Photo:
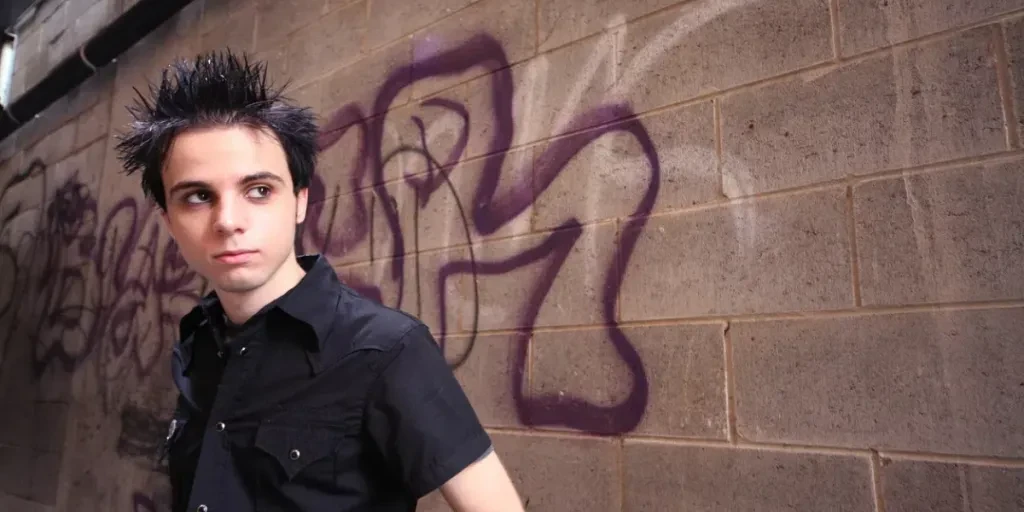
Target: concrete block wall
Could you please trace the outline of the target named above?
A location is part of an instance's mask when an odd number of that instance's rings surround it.
[[[40,81],[54,67],[68,57],[76,54],[82,45],[134,3],[134,0],[39,0],[23,14],[19,24],[11,29],[16,38],[15,48],[16,52],[14,79],[11,84],[10,97],[12,102]]]
[[[133,93],[173,57],[228,46],[268,60],[275,77],[320,115],[324,142],[312,209],[299,242],[304,250],[326,252],[346,281],[383,301],[418,315],[431,325],[532,510],[570,511],[709,510],[1016,510],[1024,508],[1024,222],[1024,152],[1021,144],[1024,97],[1024,2],[1016,0],[867,2],[848,0],[208,0],[198,1],[0,147],[0,280],[0,363],[0,407],[16,413],[0,429],[0,510],[166,510],[167,487],[152,457],[174,398],[166,364],[176,322],[204,285],[180,265],[137,181],[120,175],[111,147]],[[446,510],[438,495],[429,496],[424,510]]]

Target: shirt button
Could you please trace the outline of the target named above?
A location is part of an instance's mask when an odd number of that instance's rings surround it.
[[[300,458],[301,454],[299,450],[295,449],[293,449],[289,454],[290,459],[293,460],[297,460]]]
[[[223,350],[219,350],[217,353],[217,354],[219,358],[223,358],[224,357],[224,353]]]
[[[217,432],[222,432],[226,429],[226,424],[222,422],[218,422],[215,427]]]
[[[197,512],[206,512],[208,511],[208,507],[204,504],[202,504],[197,507]]]
[[[248,347],[242,347],[239,351],[239,355],[245,355],[248,349],[246,348]]]

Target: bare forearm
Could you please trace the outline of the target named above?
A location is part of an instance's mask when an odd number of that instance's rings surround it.
[[[524,512],[520,498],[507,472],[497,454],[493,451],[468,467],[441,487],[441,492],[451,508],[456,512]]]

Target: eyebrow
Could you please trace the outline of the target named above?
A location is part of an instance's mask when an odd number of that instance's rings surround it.
[[[285,181],[277,175],[268,171],[262,171],[255,173],[246,175],[238,181],[238,185],[243,185],[258,181],[275,181],[285,186]],[[177,192],[184,189],[201,188],[212,188],[208,182],[196,180],[190,180],[177,183],[168,190],[168,195],[172,195]]]
[[[257,173],[246,175],[238,183],[244,185],[256,181],[275,181],[285,186],[285,182],[282,178],[275,174],[267,171],[262,171]]]

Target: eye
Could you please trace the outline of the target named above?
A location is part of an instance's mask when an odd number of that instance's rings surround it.
[[[266,198],[270,195],[272,191],[271,187],[264,185],[260,185],[249,189],[247,196],[255,198],[260,199]]]
[[[184,197],[184,201],[188,204],[199,204],[204,203],[209,201],[211,194],[205,191],[196,191]]]

